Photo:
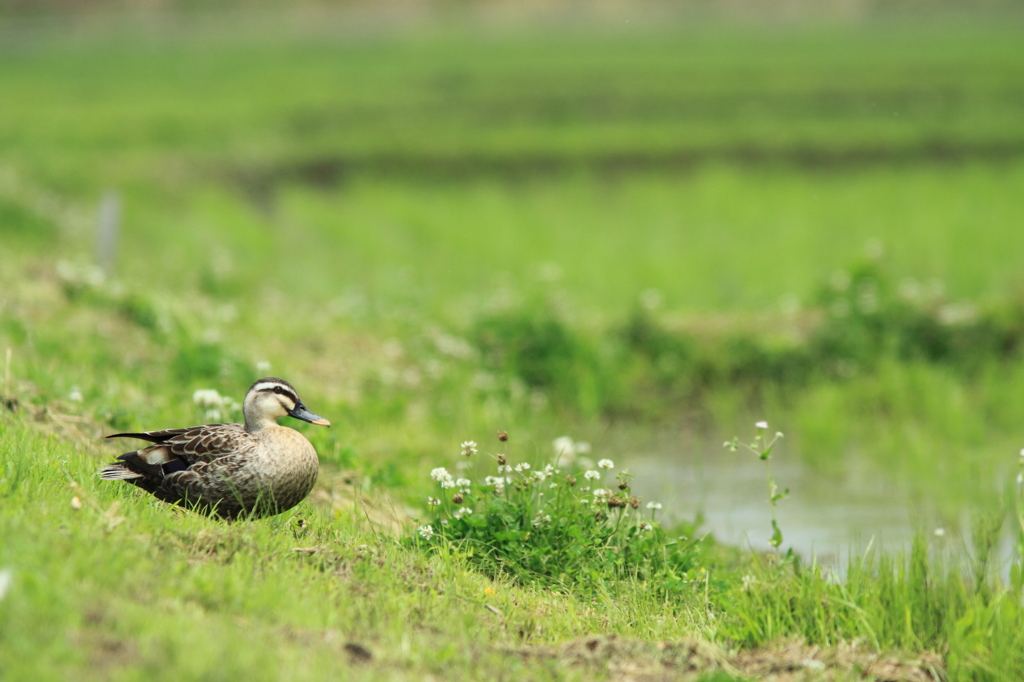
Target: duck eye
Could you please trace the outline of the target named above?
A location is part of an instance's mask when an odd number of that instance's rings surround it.
[[[283,389],[279,386],[275,386],[273,389],[274,393],[278,394],[282,394],[283,393]]]

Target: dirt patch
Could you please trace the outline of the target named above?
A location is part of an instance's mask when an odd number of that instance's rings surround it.
[[[846,643],[826,648],[790,641],[759,649],[730,652],[713,644],[695,639],[672,642],[649,642],[621,637],[595,635],[560,645],[517,648],[509,651],[524,658],[551,658],[565,665],[604,668],[613,679],[631,682],[652,682],[656,680],[695,680],[710,673],[719,672],[729,677],[777,682],[852,680],[875,680],[881,682],[937,682],[945,679],[945,667],[941,657],[932,651],[908,656],[899,652],[877,653],[858,643]]]

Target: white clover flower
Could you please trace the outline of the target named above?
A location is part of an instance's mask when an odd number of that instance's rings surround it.
[[[540,527],[541,525],[545,525],[551,521],[551,516],[547,514],[543,514],[539,511],[531,524],[535,527]]]
[[[549,489],[553,488],[557,488],[558,484],[556,483],[552,483],[550,484],[549,485]]]
[[[612,460],[608,459],[601,459],[596,465],[601,468],[610,469],[614,468],[614,464]]]
[[[514,472],[515,471],[520,473],[530,469],[530,464],[524,462],[524,463],[517,464],[514,468]]]
[[[503,489],[505,485],[505,479],[501,477],[497,477],[487,476],[485,479],[485,484],[495,486],[499,490]]]
[[[204,414],[204,420],[209,423],[220,422],[222,419],[222,412],[218,409],[207,409]]]
[[[646,508],[654,510],[658,510],[662,509],[662,504],[658,502],[653,502],[653,501],[647,503]]]
[[[607,497],[610,493],[608,492],[610,491],[600,488],[593,490],[593,495],[595,499]]]
[[[477,453],[477,446],[476,442],[472,441],[464,441],[460,446],[462,450],[461,454],[467,457]]]
[[[756,428],[761,429],[768,429],[769,427],[768,423],[765,421],[760,421],[755,424]]]
[[[454,518],[460,519],[464,516],[469,515],[473,513],[473,509],[466,507],[461,507],[460,509],[453,513]]]
[[[436,481],[441,482],[453,480],[451,474],[443,467],[439,467],[432,470],[430,474],[431,478]]]
[[[448,489],[453,488],[457,485],[453,480],[449,478],[444,480],[439,483],[443,489]]]
[[[194,392],[193,397],[194,404],[200,407],[209,409],[223,406],[223,400],[219,393],[214,389],[199,389]]]
[[[10,568],[0,569],[0,602],[4,599],[13,583],[14,575],[14,571]]]
[[[465,478],[460,478],[456,480],[456,485],[463,487],[468,487],[472,484],[470,480]]]
[[[424,539],[429,540],[434,536],[434,530],[431,525],[425,525],[418,528],[418,532]]]
[[[433,506],[438,506],[442,503],[439,499],[432,497],[428,496],[427,501],[428,505]]]
[[[471,488],[460,488],[459,492],[464,495],[470,494],[472,492]]]
[[[508,465],[499,465],[498,470],[499,474],[508,474],[513,472],[513,468]]]
[[[589,470],[584,473],[584,478],[587,480],[597,480],[601,478],[601,474],[595,470]]]
[[[751,575],[747,574],[742,577],[742,589],[747,592],[749,592],[753,585],[757,584],[758,581]]]
[[[642,532],[653,530],[653,526],[645,522],[638,523],[638,529]]]
[[[538,482],[543,482],[547,478],[547,474],[542,471],[538,470],[533,473],[533,478]]]
[[[563,455],[569,453],[575,453],[575,446],[573,440],[567,436],[563,436],[553,440],[552,445],[556,455]]]
[[[544,467],[543,471],[546,476],[550,476],[556,472],[555,468],[550,464],[549,464]]]
[[[83,402],[83,396],[80,390],[77,386],[73,386],[68,396],[68,400],[75,402]]]

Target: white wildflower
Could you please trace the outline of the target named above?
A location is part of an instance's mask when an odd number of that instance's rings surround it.
[[[547,514],[543,514],[539,511],[532,523],[533,527],[538,527],[546,524],[551,522],[551,516]]]
[[[610,469],[614,468],[614,464],[612,460],[608,459],[601,459],[596,465],[601,468]]]
[[[542,482],[546,479],[548,475],[542,470],[538,470],[533,473],[533,476],[537,482]]]
[[[434,536],[434,530],[431,525],[425,525],[418,528],[418,532],[423,539],[429,540]]]
[[[499,465],[498,470],[499,474],[508,474],[513,472],[513,468],[508,465]]]
[[[566,452],[574,451],[574,442],[569,436],[562,436],[553,440],[552,445],[557,455],[558,454],[562,454]]]
[[[589,442],[576,442],[574,448],[576,454],[587,454],[591,452],[591,446]]]
[[[466,441],[461,444],[462,451],[461,454],[467,457],[477,453],[477,446],[476,442],[472,441]]]
[[[526,463],[521,463],[514,466],[514,471],[520,473],[530,469],[530,464]]]
[[[83,402],[83,396],[80,390],[77,386],[73,386],[68,396],[68,400],[75,402]]]
[[[638,529],[642,532],[653,530],[653,526],[645,522],[638,523]]]
[[[941,527],[939,527],[934,530],[934,535],[937,537],[943,537],[945,534],[945,529]]]
[[[428,496],[427,501],[428,505],[433,506],[439,506],[441,503],[440,499]]]
[[[457,485],[451,478],[440,481],[440,484],[443,489],[448,489],[453,488]]]
[[[210,409],[223,406],[223,399],[215,389],[199,389],[194,392],[193,397],[194,404],[205,409]]]
[[[0,601],[2,601],[8,592],[13,582],[14,575],[12,568],[0,569]]]
[[[593,494],[595,501],[599,498],[604,498],[610,495],[610,491],[600,488],[593,490]]]
[[[646,506],[649,509],[656,510],[660,510],[662,509],[662,505],[661,503],[652,501],[653,502],[648,502]]]
[[[1016,481],[1017,481],[1017,484],[1024,484],[1024,472],[1020,473],[1018,473]]]
[[[222,421],[222,414],[220,410],[216,409],[207,409],[204,414],[204,420],[209,423],[214,423]]]
[[[549,464],[544,467],[543,471],[546,476],[550,476],[557,472],[556,471],[554,467],[550,464]]]
[[[742,577],[742,588],[745,592],[749,592],[753,586],[759,582],[753,576],[748,574]]]
[[[464,495],[470,494],[472,492],[471,488],[460,488],[459,492]]]
[[[755,424],[756,428],[761,429],[768,429],[769,427],[768,423],[765,421],[760,421]]]
[[[455,481],[456,485],[464,488],[471,486],[471,480],[464,478],[460,478]]]
[[[584,473],[584,478],[587,480],[597,480],[601,478],[601,474],[595,470],[589,470]]]
[[[549,485],[549,489],[554,488],[556,488],[558,484],[556,483],[552,483],[550,484]]]
[[[432,470],[430,475],[432,479],[439,482],[449,481],[453,480],[451,474],[443,467],[439,467]]]
[[[461,507],[460,509],[453,513],[454,518],[460,519],[464,516],[467,516],[473,513],[473,509],[466,507]]]
[[[566,463],[571,463],[575,460],[576,454],[576,447],[572,439],[566,435],[555,439],[552,444],[555,454],[556,461],[560,461]]]

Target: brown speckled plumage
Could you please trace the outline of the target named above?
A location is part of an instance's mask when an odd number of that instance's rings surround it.
[[[312,444],[297,431],[277,424],[274,419],[285,414],[317,424],[329,425],[326,421],[308,411],[286,381],[267,377],[258,381],[249,389],[244,402],[246,424],[215,424],[159,431],[115,434],[107,438],[128,437],[149,441],[153,445],[119,456],[119,461],[102,468],[100,477],[109,480],[126,480],[162,500],[228,519],[244,516],[260,517],[276,514],[295,506],[308,495],[318,476],[318,459]]]

